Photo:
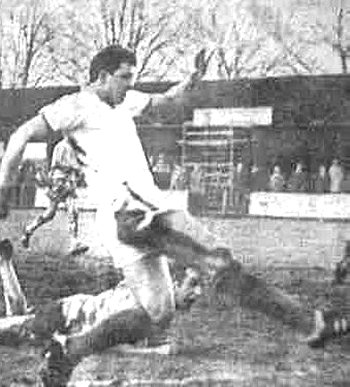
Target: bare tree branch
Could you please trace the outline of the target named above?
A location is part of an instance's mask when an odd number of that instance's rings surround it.
[[[153,55],[155,53],[160,50],[168,44],[172,42],[171,41],[170,39],[167,39],[162,41],[150,48],[148,52],[143,59],[142,65],[138,73],[138,77],[144,71],[148,64],[148,63]]]
[[[121,42],[126,28],[124,24],[126,16],[127,2],[129,0],[122,0],[121,8],[119,12],[119,31],[118,42]],[[132,8],[135,8],[135,3],[133,3]]]
[[[108,21],[108,12],[106,4],[104,0],[100,0],[100,9],[102,21],[104,27],[103,31],[104,33],[104,37],[106,44],[109,44],[110,42],[108,32],[109,28]]]

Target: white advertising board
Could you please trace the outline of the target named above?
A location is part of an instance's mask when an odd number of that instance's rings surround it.
[[[195,126],[223,126],[225,125],[242,127],[267,126],[272,124],[272,107],[255,107],[251,108],[221,108],[215,109],[211,108],[205,109],[194,109],[193,124]]]
[[[350,219],[350,194],[343,193],[337,194],[286,193],[260,192],[252,192],[250,196],[249,215],[280,217],[303,218],[338,219]]]
[[[177,210],[187,210],[188,204],[188,190],[178,191],[174,191],[166,190],[162,191],[168,203],[170,208]],[[77,191],[77,196],[76,204],[79,208],[91,210],[96,209],[96,200],[93,192],[90,193],[88,189],[81,189]],[[46,189],[38,188],[36,192],[35,203],[35,207],[41,207],[45,208],[49,205],[49,201],[46,193]],[[139,203],[135,202],[135,208],[140,208]],[[131,201],[129,209],[133,209],[133,204]]]

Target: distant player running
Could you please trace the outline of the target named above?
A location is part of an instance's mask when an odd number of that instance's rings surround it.
[[[49,205],[45,211],[26,226],[21,241],[23,247],[29,248],[30,239],[34,232],[43,225],[54,219],[60,204],[64,204],[67,209],[69,227],[69,231],[73,240],[70,250],[72,254],[82,253],[88,250],[88,247],[81,243],[78,239],[78,210],[76,206],[77,189],[86,187],[85,178],[82,168],[84,164],[80,161],[79,154],[84,155],[84,151],[69,137],[65,137],[55,146],[52,158],[50,171],[48,176],[39,175],[38,186],[47,187],[47,196],[49,200]]]

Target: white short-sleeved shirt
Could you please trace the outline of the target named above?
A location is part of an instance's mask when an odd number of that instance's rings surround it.
[[[40,113],[54,131],[60,131],[74,138],[79,146],[86,152],[86,156],[79,156],[86,166],[85,171],[88,188],[97,202],[118,198],[125,189],[121,188],[125,182],[137,193],[146,200],[159,197],[160,190],[155,185],[133,118],[141,113],[149,101],[150,95],[133,90],[127,92],[126,97],[122,103],[113,108],[104,102],[92,91],[84,90],[77,93],[63,97],[51,104],[41,109]]]

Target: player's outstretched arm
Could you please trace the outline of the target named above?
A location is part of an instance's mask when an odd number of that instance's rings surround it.
[[[166,92],[162,94],[151,94],[151,98],[150,109],[159,107],[163,105],[175,102],[181,102],[184,96],[184,93],[194,88],[198,82],[202,80],[207,71],[208,66],[214,52],[213,51],[209,52],[203,48],[196,55],[194,61],[194,69],[191,74],[187,77],[181,82],[171,88]]]
[[[2,218],[6,217],[8,212],[7,210],[10,188],[17,174],[18,166],[22,159],[24,151],[28,142],[33,139],[45,139],[48,134],[48,127],[43,117],[38,115],[19,127],[11,136],[1,163],[0,174],[0,217]]]

